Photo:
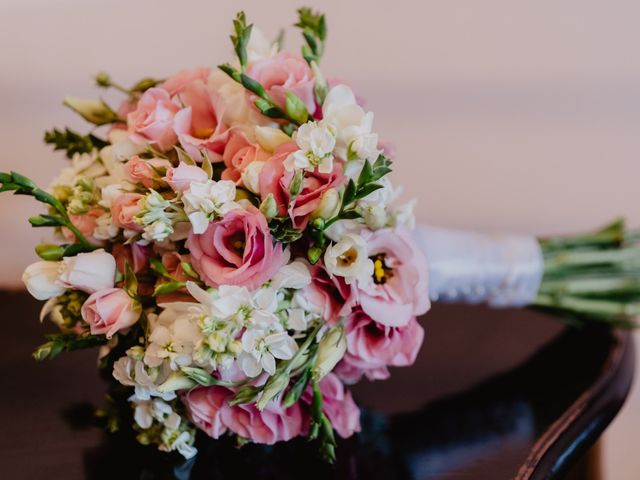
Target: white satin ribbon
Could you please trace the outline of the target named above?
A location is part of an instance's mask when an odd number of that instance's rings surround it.
[[[414,232],[414,237],[427,258],[429,265],[429,292],[432,301],[471,303],[486,303],[494,307],[519,307],[531,304],[537,294],[543,274],[543,258],[539,243],[535,237],[520,235],[493,235],[421,225]]]

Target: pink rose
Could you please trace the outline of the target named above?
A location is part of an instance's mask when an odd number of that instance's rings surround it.
[[[199,81],[206,82],[210,74],[210,69],[206,67],[198,67],[198,68],[187,70],[182,70],[165,81],[160,87],[166,90],[172,98],[175,94],[180,94],[189,85],[194,82]]]
[[[125,173],[133,183],[139,183],[148,188],[157,187],[162,179],[161,173],[171,168],[171,164],[168,160],[159,158],[145,159],[141,159],[137,154],[128,160],[124,166],[124,171]]]
[[[178,96],[181,103],[186,106],[175,115],[174,130],[177,135],[181,145],[192,158],[197,161],[202,161],[204,157],[201,151],[205,150],[212,161],[221,161],[224,148],[228,140],[228,127],[222,122],[223,112],[223,100],[214,90],[210,89],[202,79],[197,79],[185,85]]]
[[[175,168],[169,167],[163,180],[169,184],[174,191],[184,191],[188,190],[192,182],[197,182],[204,183],[209,179],[205,171],[194,165],[189,165],[183,162],[181,162],[178,167]]]
[[[352,306],[350,302],[351,296],[351,287],[345,282],[343,277],[335,276],[330,276],[319,263],[310,267],[310,271],[312,280],[310,284],[305,287],[303,291],[305,300],[315,307],[321,309],[323,318],[330,324],[335,324],[341,316],[345,316],[350,314]]]
[[[323,411],[329,420],[335,431],[343,438],[347,438],[361,430],[360,419],[360,411],[353,399],[350,391],[346,389],[344,385],[335,374],[329,373],[320,381],[319,385],[323,400]],[[312,396],[310,387],[303,395],[302,400],[307,403],[311,404]]]
[[[312,71],[304,59],[288,52],[282,51],[276,55],[268,58],[261,59],[250,65],[247,71],[248,75],[259,82],[278,105],[284,109],[286,100],[286,93],[291,92],[303,101],[311,115],[315,112],[316,106],[314,94],[314,79]],[[256,95],[251,94],[252,105]]]
[[[333,171],[329,174],[321,174],[316,170],[312,172],[304,172],[304,175],[301,192],[291,201],[290,186],[294,176],[294,172],[285,170],[284,161],[290,154],[298,149],[294,142],[290,142],[277,148],[273,155],[265,163],[260,174],[259,182],[260,194],[262,198],[266,198],[268,194],[272,194],[278,207],[280,217],[288,214],[295,229],[303,230],[306,226],[310,215],[319,205],[325,192],[332,188],[338,188],[344,184],[346,180],[342,173],[342,163],[335,159]]]
[[[115,225],[121,228],[127,229],[140,232],[143,231],[143,227],[139,224],[135,222],[134,217],[141,211],[141,207],[139,205],[140,200],[143,199],[143,195],[135,193],[123,193],[114,199],[111,206],[111,210],[112,220]]]
[[[112,249],[112,254],[116,261],[118,271],[124,275],[125,271],[125,263],[128,263],[135,274],[145,272],[150,266],[149,258],[152,254],[150,246],[141,245],[134,242],[133,244],[127,245],[120,243],[114,245]]]
[[[391,366],[401,367],[410,365],[414,363],[423,341],[424,331],[413,316],[406,325],[399,327],[392,327],[375,321],[358,306],[345,322],[345,330],[347,341],[347,352],[336,369],[337,374],[345,381],[349,383],[355,383],[363,374],[370,380],[386,379],[390,374],[386,367]]]
[[[365,231],[360,234],[367,243],[369,255],[374,261],[374,276],[364,281],[358,280],[354,289],[355,299],[361,306],[363,311],[378,323],[392,327],[406,326],[413,317],[426,313],[430,307],[428,291],[428,271],[426,258],[416,245],[406,230],[399,228],[395,229],[383,229],[373,232]]]
[[[279,441],[287,441],[301,434],[303,426],[303,415],[298,403],[285,410],[278,402],[271,402],[261,411],[253,404],[247,404],[232,406],[227,404],[233,395],[232,391],[223,387],[212,386],[193,389],[183,397],[193,423],[211,437],[218,438],[228,430],[242,437],[247,438],[256,443],[267,444],[273,444]]]
[[[173,147],[177,141],[177,136],[173,129],[174,117],[180,109],[180,105],[172,100],[168,92],[160,88],[151,88],[144,93],[140,99],[135,110],[127,115],[127,125],[133,141],[140,144],[149,143],[164,151]]]
[[[141,312],[140,305],[126,293],[123,289],[115,288],[108,288],[94,293],[86,300],[81,309],[82,318],[90,325],[91,334],[95,335],[106,334],[106,337],[110,339],[114,334],[120,330],[128,328],[135,324],[139,319]]]
[[[193,266],[207,286],[216,287],[222,284],[245,286],[250,289],[257,288],[272,277],[284,263],[282,244],[278,243],[274,246],[266,219],[256,207],[250,207],[246,210],[233,210],[227,213],[222,220],[210,223],[206,231],[201,234],[190,233],[186,245],[190,251]]]
[[[89,242],[95,245],[101,245],[103,242],[92,237],[97,224],[97,218],[103,215],[104,211],[100,209],[93,209],[84,214],[80,215],[69,214],[69,217],[72,223]],[[76,236],[67,227],[62,228],[62,233],[65,239],[72,242],[76,241]]]
[[[222,179],[234,181],[238,185],[241,179],[241,175],[248,165],[255,161],[265,161],[269,157],[268,153],[257,145],[250,143],[244,133],[238,130],[234,130],[231,134],[222,157],[226,167],[222,174]]]

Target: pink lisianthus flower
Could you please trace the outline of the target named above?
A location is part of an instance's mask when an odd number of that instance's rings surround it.
[[[352,309],[351,300],[351,287],[344,281],[343,277],[333,276],[329,275],[319,263],[310,267],[310,271],[312,280],[310,284],[304,287],[302,292],[305,301],[309,303],[311,307],[319,310],[323,318],[331,325],[336,323],[340,317],[349,315]]]
[[[336,368],[336,372],[341,379],[348,383],[355,383],[364,375],[370,380],[386,379],[389,375],[387,366],[405,367],[414,363],[423,341],[424,331],[413,316],[406,325],[399,327],[393,327],[376,322],[358,306],[345,321],[345,332],[347,340],[347,352]]]
[[[117,288],[108,288],[94,293],[86,300],[81,309],[81,314],[84,321],[88,323],[90,327],[91,334],[96,335],[105,334],[107,338],[111,338],[116,332],[130,327],[138,321],[141,313],[141,308],[139,304],[126,293],[123,289]]]
[[[160,87],[167,91],[171,97],[182,92],[191,84],[198,81],[206,82],[211,72],[210,68],[204,67],[200,67],[192,69],[186,69],[180,71],[163,82]]]
[[[374,274],[371,278],[357,280],[356,288],[352,289],[355,302],[361,305],[363,311],[379,324],[391,327],[401,327],[409,324],[413,317],[423,315],[430,307],[428,292],[428,270],[426,258],[404,228],[387,229],[374,231],[364,231],[360,234],[367,244],[369,257],[374,261]]]
[[[141,208],[138,203],[143,199],[143,195],[135,193],[123,193],[115,198],[112,202],[111,209],[112,220],[115,225],[122,228],[139,232],[143,231],[143,227],[139,224],[135,222],[134,217],[140,212]]]
[[[329,420],[336,432],[343,438],[347,438],[361,430],[360,419],[360,411],[353,399],[351,393],[334,373],[328,373],[319,383],[319,385],[323,400],[323,411]],[[306,403],[310,404],[312,400],[312,392],[310,387],[302,396],[302,400]]]
[[[201,234],[190,233],[186,245],[190,252],[193,266],[206,285],[216,287],[222,284],[245,286],[250,289],[257,288],[272,277],[284,263],[283,247],[280,243],[274,244],[266,219],[256,207],[250,207],[245,210],[238,209],[228,212],[223,219],[209,224],[207,230]]]
[[[272,194],[278,208],[278,212],[281,217],[287,215],[291,218],[293,227],[300,230],[305,229],[308,223],[310,214],[319,206],[326,191],[332,188],[337,189],[345,183],[346,179],[342,172],[342,162],[335,160],[332,172],[328,174],[319,173],[316,168],[313,172],[304,172],[301,192],[292,201],[290,191],[291,183],[294,177],[294,172],[285,170],[284,162],[291,153],[299,149],[295,143],[291,142],[279,146],[274,153],[265,163],[260,173],[259,184],[261,198],[266,198],[268,194]]]
[[[296,95],[305,105],[310,115],[315,112],[316,106],[314,94],[314,77],[311,69],[304,59],[283,50],[276,55],[259,60],[249,66],[247,72],[248,76],[258,81],[265,89],[271,98],[283,109],[285,109],[286,93],[290,92]],[[255,94],[248,94],[252,105],[255,100]]]
[[[212,162],[222,161],[222,154],[228,139],[228,127],[222,122],[223,112],[223,102],[220,96],[201,79],[196,79],[185,85],[178,95],[180,102],[186,106],[175,115],[174,130],[177,135],[181,145],[192,158],[197,161],[202,161],[204,157],[202,151],[206,151]]]
[[[222,174],[222,179],[234,181],[238,185],[241,181],[241,176],[244,170],[252,163],[256,161],[266,161],[270,155],[258,145],[252,143],[247,139],[246,135],[239,130],[235,130],[230,133],[229,141],[225,148],[222,158],[226,167]]]
[[[164,151],[173,147],[177,142],[178,137],[174,130],[174,118],[180,109],[180,105],[174,101],[166,90],[159,88],[151,88],[144,93],[140,99],[135,110],[127,114],[127,125],[133,141],[140,144],[149,143]]]
[[[163,180],[170,185],[173,190],[177,192],[179,191],[183,192],[189,189],[192,182],[205,183],[208,179],[207,173],[199,167],[181,162],[177,168],[169,167]]]
[[[182,398],[187,408],[194,424],[208,435],[216,439],[226,432],[230,431],[253,442],[263,444],[273,444],[280,441],[286,441],[301,435],[303,427],[303,415],[300,407],[297,403],[287,409],[283,408],[280,403],[272,401],[261,411],[253,404],[245,404],[230,406],[229,401],[235,394],[227,388],[216,386],[198,388],[190,391]]]

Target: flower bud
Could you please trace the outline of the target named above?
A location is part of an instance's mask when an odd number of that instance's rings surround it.
[[[58,296],[64,293],[67,288],[57,283],[59,272],[60,262],[44,261],[39,261],[28,266],[22,275],[22,279],[27,289],[32,296],[39,300],[46,300],[50,298]]]
[[[178,390],[189,389],[197,385],[197,383],[182,372],[172,372],[166,380],[162,384],[157,387],[158,392],[166,393]]]
[[[283,372],[282,373],[278,373],[269,380],[265,386],[261,397],[256,404],[257,408],[260,410],[264,409],[268,403],[279,395],[289,385],[289,376]]]
[[[265,162],[257,160],[248,165],[242,172],[241,177],[243,183],[245,187],[253,193],[258,194],[259,192],[259,180],[261,172]]]
[[[317,208],[312,211],[311,216],[312,220],[319,218],[329,219],[334,217],[338,213],[341,203],[340,196],[336,189],[330,187],[323,195]]]
[[[89,293],[108,289],[114,286],[116,271],[116,261],[112,255],[101,249],[86,253],[80,253],[73,257],[64,257],[62,266],[58,281],[59,283],[68,288],[74,288]]]
[[[260,206],[260,210],[267,220],[274,218],[278,214],[278,210],[273,194],[269,193],[267,197],[263,201]]]
[[[87,121],[96,125],[101,125],[113,123],[119,119],[117,114],[102,100],[88,99],[82,99],[74,97],[65,97],[63,104],[70,108],[83,117]]]
[[[271,153],[280,145],[291,141],[291,138],[279,129],[270,127],[255,126],[255,131],[256,137],[259,144],[263,149]]]
[[[343,357],[346,351],[347,345],[346,336],[342,325],[337,325],[329,330],[323,337],[318,347],[317,356],[312,370],[314,378],[318,381],[333,370],[335,366]]]

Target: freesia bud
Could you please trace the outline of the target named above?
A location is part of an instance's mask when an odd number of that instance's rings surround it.
[[[178,390],[189,389],[197,385],[197,383],[182,372],[172,372],[167,379],[167,380],[157,387],[157,390],[162,393],[166,393]]]
[[[342,325],[337,325],[328,331],[321,340],[318,348],[316,360],[313,369],[314,378],[318,381],[333,370],[336,365],[343,357],[346,351],[347,345],[346,336]]]
[[[276,128],[257,126],[255,129],[256,138],[260,146],[265,150],[272,153],[280,145],[291,141],[291,138],[281,130]]]
[[[32,296],[39,300],[46,300],[50,298],[58,296],[64,293],[67,288],[57,283],[60,265],[60,262],[44,261],[39,261],[28,266],[22,275],[22,279],[27,289]]]
[[[259,178],[265,162],[257,160],[248,165],[241,174],[241,178],[243,183],[245,187],[253,193],[258,194],[259,192]]]
[[[335,188],[330,188],[324,193],[318,206],[311,214],[311,219],[322,218],[329,219],[335,216],[339,210],[341,202],[339,194]]]
[[[90,99],[82,99],[74,97],[65,97],[63,104],[70,108],[83,117],[87,121],[96,125],[101,125],[113,123],[119,119],[117,114],[102,100]]]

